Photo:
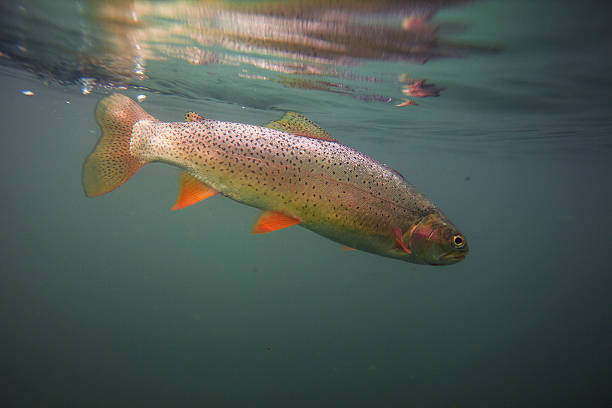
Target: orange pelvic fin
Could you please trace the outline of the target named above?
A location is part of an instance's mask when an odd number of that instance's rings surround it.
[[[207,120],[205,118],[199,114],[194,112],[187,112],[184,117],[186,122],[194,121],[194,122]]]
[[[396,242],[396,247],[401,249],[406,252],[406,253],[411,254],[411,250],[407,247],[406,246],[403,241],[403,235],[401,229],[395,226],[392,226],[393,235]]]
[[[264,211],[258,220],[253,227],[252,232],[258,234],[262,233],[266,233],[274,231],[295,225],[300,223],[301,221],[297,219],[283,214],[278,212],[270,211]]]
[[[176,203],[174,205],[170,210],[176,210],[181,209],[196,203],[214,195],[219,192],[200,181],[193,176],[187,173],[182,173],[179,177],[179,192]]]
[[[355,248],[344,245],[343,245],[339,248],[343,251],[353,251],[357,250]]]
[[[264,126],[267,127],[300,136],[335,142],[339,142],[317,124],[299,113],[293,112],[287,112],[282,118],[276,121],[270,122]]]

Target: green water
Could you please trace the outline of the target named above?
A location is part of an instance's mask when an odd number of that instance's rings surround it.
[[[323,74],[288,73],[260,66],[260,62],[304,61],[307,57],[197,43],[190,35],[160,39],[156,31],[120,31],[125,23],[103,24],[91,16],[95,2],[62,2],[55,9],[36,1],[2,6],[7,20],[0,31],[2,158],[0,313],[3,329],[0,353],[4,374],[0,399],[2,407],[605,407],[612,405],[612,307],[609,265],[612,185],[609,12],[602,4],[587,2],[478,2],[437,10],[432,17],[440,38],[472,47],[430,46],[431,59],[422,64],[384,55],[319,65]],[[120,189],[102,197],[86,199],[81,186],[81,165],[100,134],[92,114],[98,100],[112,92],[146,96],[141,106],[163,121],[179,121],[188,110],[216,119],[263,125],[288,110],[304,113],[342,142],[393,167],[432,199],[469,238],[471,252],[465,261],[446,267],[414,265],[357,251],[341,251],[337,244],[298,226],[260,236],[249,233],[260,212],[218,195],[181,211],[169,211],[176,197],[177,171],[164,163],[146,166]],[[402,74],[443,87],[439,97],[412,98],[419,106],[394,106],[404,100]],[[114,30],[148,51],[139,57],[120,51],[93,58],[109,50]],[[178,56],[190,47],[216,52],[216,63],[193,64]],[[166,16],[145,19],[144,28],[193,27],[184,21]],[[284,77],[312,80],[328,90],[289,86]],[[96,78],[96,86],[84,89],[82,78]],[[135,63],[143,63],[146,78],[136,73]]]

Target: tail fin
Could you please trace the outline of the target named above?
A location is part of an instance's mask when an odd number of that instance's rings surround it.
[[[114,94],[103,99],[98,103],[95,115],[98,123],[102,130],[102,134],[96,146],[84,163],[82,175],[82,181],[85,193],[90,197],[98,196],[109,192],[119,187],[141,168],[146,163],[137,159],[130,154],[129,148],[133,125],[143,119],[156,120],[132,100],[124,95]]]

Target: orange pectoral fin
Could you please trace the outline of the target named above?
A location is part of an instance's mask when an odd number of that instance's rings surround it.
[[[266,233],[274,231],[294,225],[299,224],[301,221],[295,218],[290,217],[281,213],[272,211],[264,211],[258,220],[253,227],[252,232],[257,234]]]
[[[400,228],[396,227],[397,226],[392,226],[393,235],[396,242],[396,247],[401,249],[406,252],[406,253],[411,254],[411,250],[407,247],[406,246],[403,241],[403,235]]]
[[[170,210],[176,210],[181,209],[196,203],[214,195],[218,193],[217,191],[197,179],[188,173],[182,173],[179,177],[179,192],[176,203],[174,205]]]

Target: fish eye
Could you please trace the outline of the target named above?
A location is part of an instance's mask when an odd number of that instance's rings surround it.
[[[452,243],[455,248],[459,249],[464,247],[465,245],[465,240],[463,236],[461,235],[454,235],[452,239]]]

